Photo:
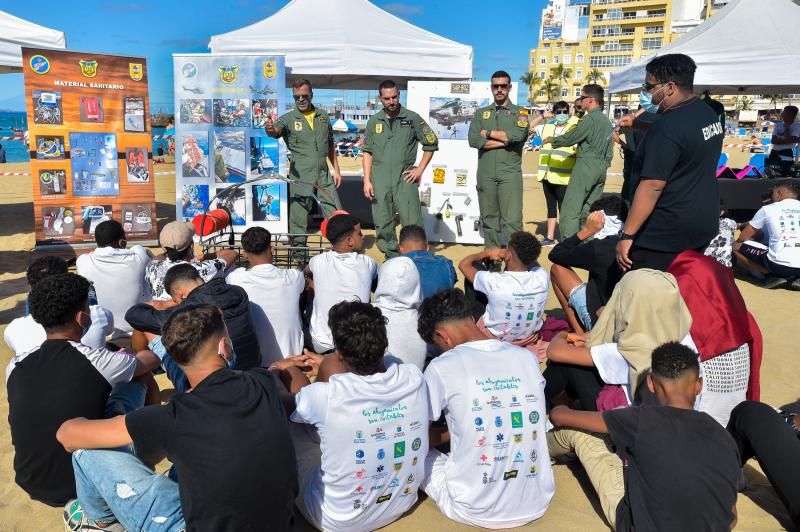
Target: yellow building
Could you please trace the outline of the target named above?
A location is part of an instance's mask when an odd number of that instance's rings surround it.
[[[539,107],[561,99],[571,101],[580,94],[581,85],[594,82],[607,87],[612,72],[656,51],[700,23],[712,10],[712,5],[722,5],[721,0],[590,0],[551,0],[542,17],[543,25],[538,45],[530,54],[530,69],[539,80],[534,89],[533,103]],[[573,22],[567,14],[577,6],[588,15],[577,32],[568,27]],[[635,96],[614,96],[614,108],[625,108],[639,100]],[[561,32],[555,30],[559,13],[564,13]]]

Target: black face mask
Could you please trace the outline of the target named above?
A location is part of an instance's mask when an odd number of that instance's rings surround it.
[[[575,114],[579,117],[583,117],[585,113],[586,112],[582,109],[578,109],[580,110],[576,110]]]

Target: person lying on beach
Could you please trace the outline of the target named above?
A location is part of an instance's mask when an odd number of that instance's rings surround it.
[[[694,410],[694,404],[702,385],[696,353],[687,347],[672,341],[653,350],[646,386],[656,397],[658,406],[640,405],[603,412],[581,412],[559,404],[550,411],[550,420],[557,428],[547,435],[548,447],[553,458],[573,451],[582,463],[597,494],[606,520],[617,532],[667,530],[717,531],[732,529],[736,523],[737,482],[740,474],[739,450],[730,435],[708,415]],[[602,435],[608,435],[617,452],[610,451]]]
[[[229,369],[235,353],[221,311],[212,304],[181,306],[170,315],[163,327],[162,342],[190,382],[192,393],[174,395],[169,404],[150,406],[135,412],[103,420],[71,419],[62,424],[56,435],[66,452],[71,452],[78,500],[68,502],[64,511],[65,525],[71,530],[265,530],[286,531],[292,528],[294,498],[298,491],[295,455],[288,429],[288,423],[273,376],[263,367],[244,372]],[[173,465],[178,480],[155,472],[149,467],[167,457]],[[115,448],[133,444],[136,455]]]

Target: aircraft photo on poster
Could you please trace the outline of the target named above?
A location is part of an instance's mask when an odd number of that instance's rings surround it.
[[[489,105],[490,99],[484,99],[453,97],[430,97],[429,125],[440,140],[467,140],[468,132],[473,117],[478,108]]]

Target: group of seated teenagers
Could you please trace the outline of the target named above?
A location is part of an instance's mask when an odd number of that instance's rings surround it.
[[[103,221],[96,229],[97,250],[78,259],[78,276],[56,257],[39,258],[28,267],[30,315],[11,322],[4,337],[15,352],[6,373],[16,483],[34,499],[63,509],[68,530],[289,530],[302,518],[319,530],[374,530],[394,522],[413,507],[423,490],[448,519],[479,528],[512,528],[544,515],[556,490],[552,463],[576,456],[586,470],[607,523],[615,530],[723,530],[735,526],[737,490],[742,490],[742,464],[755,456],[796,524],[800,524],[800,418],[758,402],[763,338],[726,266],[693,250],[681,253],[665,272],[646,269],[618,272],[613,251],[626,205],[613,195],[595,203],[583,229],[552,248],[550,273],[538,263],[542,244],[526,231],[510,234],[507,247],[468,255],[457,266],[480,299],[457,290],[454,263],[429,251],[423,228],[409,225],[400,231],[400,255],[379,265],[363,253],[363,233],[356,217],[339,213],[328,220],[325,234],[332,248],[311,258],[304,271],[274,266],[271,234],[264,228],[249,228],[240,239],[248,268],[238,267],[235,251],[195,260],[191,225],[172,221],[159,234],[165,257],[127,244],[121,225]],[[568,321],[554,334],[545,307],[551,283]],[[164,372],[177,392],[164,404],[152,372]],[[172,466],[164,473],[153,470],[165,457]],[[127,333],[132,349],[115,346]],[[589,271],[584,284],[576,270]]]

